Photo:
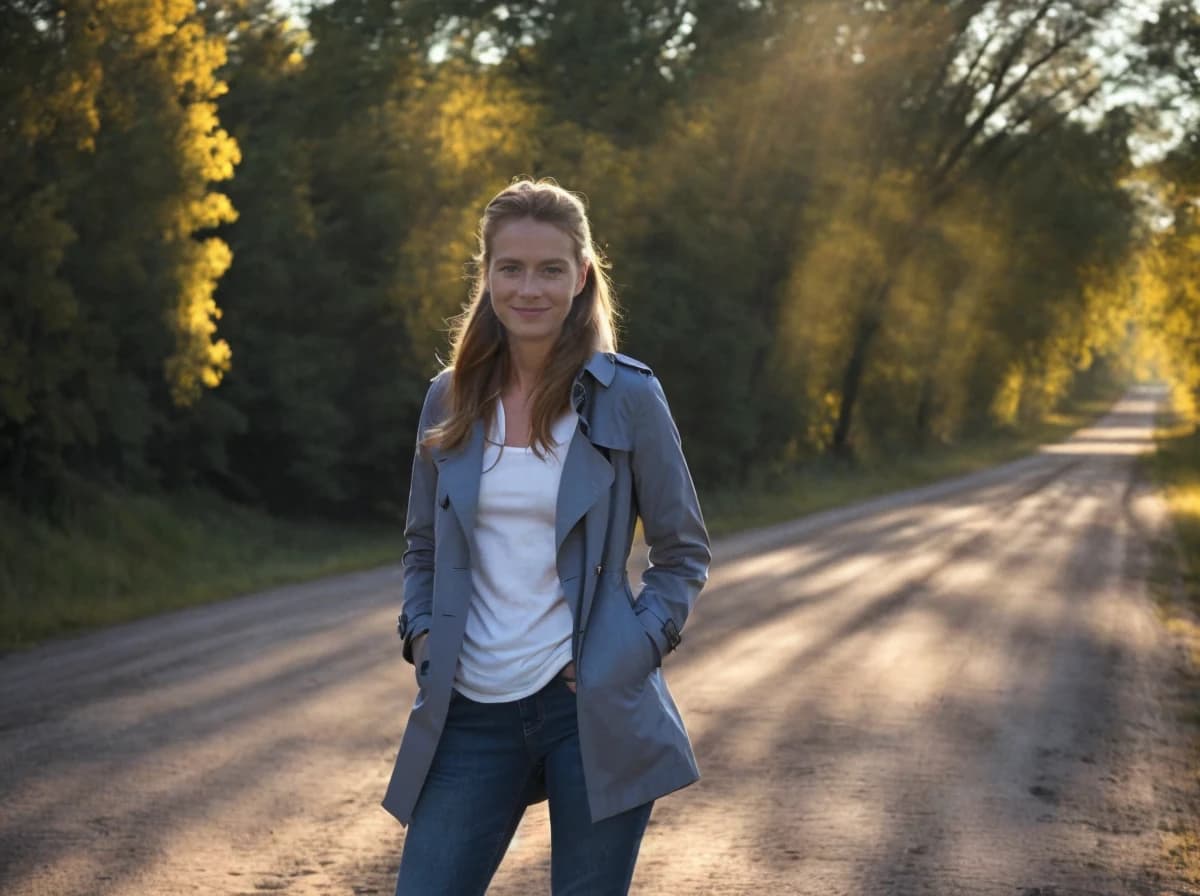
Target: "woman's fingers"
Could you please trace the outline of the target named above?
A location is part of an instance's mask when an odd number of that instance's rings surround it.
[[[428,670],[428,660],[426,654],[426,649],[428,636],[428,632],[423,632],[414,638],[412,644],[412,652],[416,682],[420,688],[423,684],[423,679]]]

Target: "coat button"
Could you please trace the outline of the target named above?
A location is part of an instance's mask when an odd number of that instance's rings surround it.
[[[594,571],[596,576],[598,577],[602,574],[603,570],[603,564],[597,564]]]

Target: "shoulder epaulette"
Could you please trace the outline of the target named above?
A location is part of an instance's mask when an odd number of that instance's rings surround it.
[[[642,362],[629,356],[615,352],[611,354],[615,362],[620,364],[640,371],[648,375],[652,374],[651,368]]]

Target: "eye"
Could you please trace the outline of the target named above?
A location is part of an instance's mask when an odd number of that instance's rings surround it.
[[[498,270],[502,273],[509,274],[514,273],[518,271],[518,265],[511,263],[506,263],[499,266]]]
[[[544,268],[544,271],[551,276],[557,276],[565,272],[562,266],[556,265],[551,265]]]

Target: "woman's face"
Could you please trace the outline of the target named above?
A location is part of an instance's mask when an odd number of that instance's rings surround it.
[[[523,218],[503,223],[493,236],[486,279],[493,309],[511,340],[549,346],[556,340],[571,309],[573,299],[583,288],[588,268],[578,262],[574,242],[567,234],[553,225],[528,218]]]

